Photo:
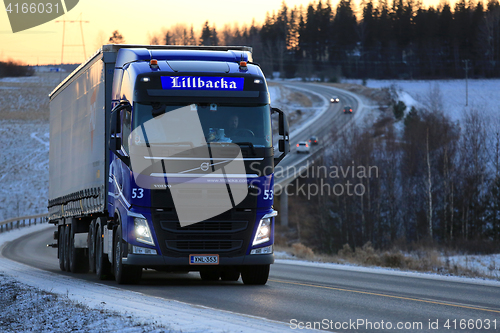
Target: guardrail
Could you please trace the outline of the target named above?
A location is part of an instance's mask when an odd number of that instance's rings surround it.
[[[276,167],[281,169],[275,172],[275,188],[278,184],[278,186],[285,187],[292,182],[301,175],[301,173],[306,171],[305,166],[307,166],[307,162],[312,159],[313,160],[322,154],[324,147],[321,147],[313,152],[305,156],[295,164],[291,166],[284,166],[282,169],[280,166]],[[290,172],[291,169],[294,172]]]
[[[36,225],[38,223],[47,223],[49,214],[45,212],[45,214],[32,215],[28,216],[17,217],[6,220],[0,222],[0,233],[4,232],[9,230],[16,229],[32,225],[32,224]]]

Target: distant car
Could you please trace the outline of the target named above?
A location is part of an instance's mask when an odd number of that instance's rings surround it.
[[[298,143],[297,144],[297,153],[309,153],[310,149],[310,148],[306,141],[302,141]]]
[[[315,136],[311,136],[309,140],[310,145],[318,145],[318,138]]]
[[[331,103],[339,103],[340,100],[338,96],[332,96],[331,101],[330,99]]]
[[[345,106],[343,111],[345,115],[346,114],[352,114],[353,110],[351,106]]]

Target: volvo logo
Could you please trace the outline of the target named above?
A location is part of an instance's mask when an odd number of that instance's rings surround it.
[[[201,164],[200,169],[205,172],[209,170],[210,164],[207,162],[205,162]]]

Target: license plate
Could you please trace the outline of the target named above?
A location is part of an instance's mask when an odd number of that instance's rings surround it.
[[[193,254],[189,256],[189,264],[192,265],[218,265],[219,263],[219,255],[201,255]]]

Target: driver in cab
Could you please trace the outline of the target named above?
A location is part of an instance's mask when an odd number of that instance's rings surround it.
[[[235,136],[238,131],[239,119],[237,115],[233,115],[229,118],[228,122],[228,126],[226,130],[226,136],[230,137]]]

